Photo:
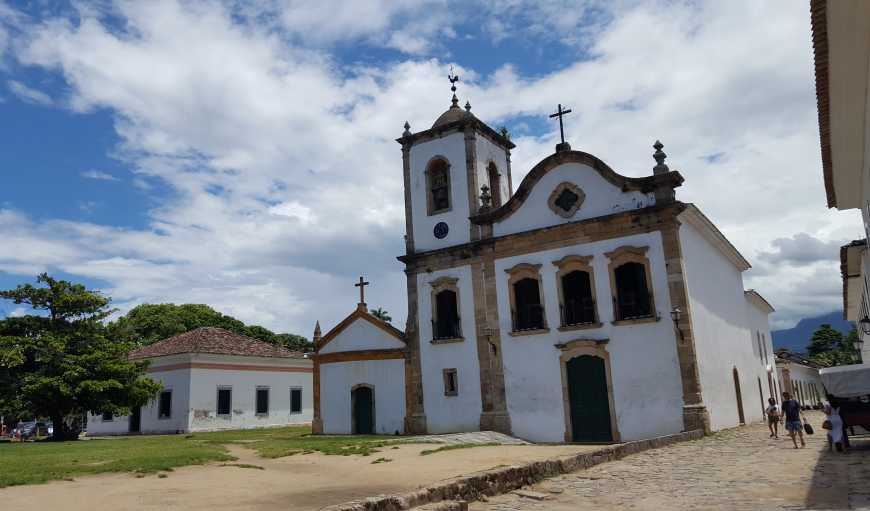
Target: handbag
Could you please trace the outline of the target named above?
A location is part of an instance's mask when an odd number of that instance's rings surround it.
[[[825,420],[822,424],[822,426],[821,427],[826,430],[832,430],[832,425],[830,420]]]
[[[804,430],[807,435],[811,435],[815,433],[811,425],[805,420],[803,426]]]

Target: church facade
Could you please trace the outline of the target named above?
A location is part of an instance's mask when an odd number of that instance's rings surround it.
[[[675,191],[684,178],[667,167],[661,144],[656,142],[653,174],[639,178],[622,176],[593,155],[573,150],[563,141],[552,154],[538,163],[514,191],[511,174],[511,141],[472,115],[470,104],[461,109],[454,94],[453,104],[428,130],[412,133],[408,124],[401,138],[406,219],[406,254],[400,257],[407,275],[408,319],[403,333],[368,314],[362,297],[356,311],[324,337],[316,331],[314,430],[325,433],[441,433],[492,429],[537,442],[620,442],[697,429],[715,430],[762,418],[766,399],[775,393],[776,368],[759,354],[772,352],[767,316],[774,309],[757,293],[744,291],[742,274],[751,265],[696,206],[676,200]]]

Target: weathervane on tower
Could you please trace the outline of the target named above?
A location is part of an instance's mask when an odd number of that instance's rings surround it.
[[[451,65],[448,75],[448,79],[451,84],[451,90],[453,93],[452,101],[452,105],[458,107],[458,99],[455,93],[457,89],[455,83],[459,81],[460,78],[459,75],[453,75],[453,66]]]

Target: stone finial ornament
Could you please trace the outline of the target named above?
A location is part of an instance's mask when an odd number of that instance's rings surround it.
[[[471,110],[471,106],[470,101],[467,101],[465,106],[465,110],[468,112],[472,111]]]
[[[481,188],[481,195],[479,196],[481,203],[481,207],[480,209],[484,210],[488,210],[491,206],[492,196],[491,196],[489,187],[485,183]]]
[[[404,129],[403,136],[404,137],[410,136],[412,134],[410,130],[410,125],[408,121],[406,121],[404,125]]]
[[[321,328],[318,320],[316,323],[312,338],[312,341],[315,346],[316,349],[322,337],[321,332]]]
[[[653,157],[657,163],[653,169],[654,175],[663,174],[668,172],[671,170],[669,168],[664,162],[667,156],[662,150],[663,144],[657,139],[653,146],[653,148],[656,150]]]

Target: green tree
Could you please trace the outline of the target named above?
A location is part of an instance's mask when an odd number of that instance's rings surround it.
[[[822,324],[813,334],[811,338],[810,343],[807,349],[808,353],[811,357],[836,350],[840,346],[843,337],[840,332],[832,328],[830,324]]]
[[[379,307],[370,313],[380,319],[385,322],[391,322],[392,318],[387,311]]]
[[[247,325],[238,319],[223,314],[204,304],[178,304],[146,304],[138,305],[109,325],[111,334],[122,340],[140,345],[147,345],[163,339],[201,327],[217,327],[264,341],[284,346],[292,350],[303,351],[313,349],[311,344],[305,337],[287,333],[277,334],[261,326],[255,325]]]
[[[859,363],[860,357],[856,344],[858,339],[857,331],[854,327],[845,337],[838,331],[832,329],[830,325],[824,324],[813,334],[808,350],[809,357],[818,363],[829,366],[846,365]]]
[[[112,311],[108,306],[110,299],[82,285],[55,279],[44,273],[37,277],[37,287],[27,283],[12,290],[0,291],[0,297],[29,306],[37,313],[20,317],[7,317],[0,322],[0,410],[13,416],[50,417],[54,426],[54,440],[69,440],[78,438],[81,417],[87,412],[129,413],[130,407],[144,405],[161,389],[160,384],[143,376],[148,363],[128,361],[127,356],[132,344],[108,337],[103,321]]]

